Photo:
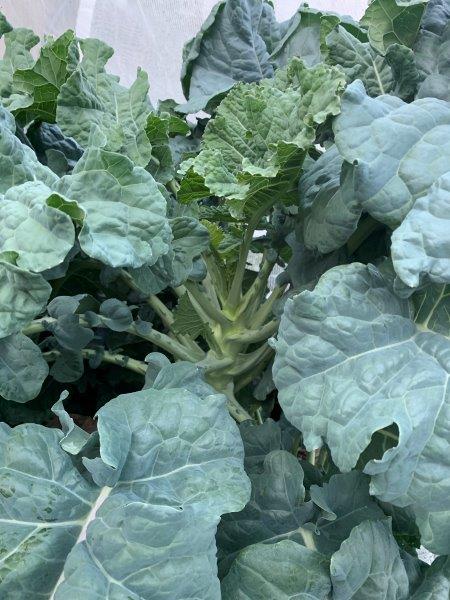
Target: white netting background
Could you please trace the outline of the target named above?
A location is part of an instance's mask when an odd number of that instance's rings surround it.
[[[122,84],[131,85],[139,65],[148,72],[151,86],[150,94],[153,101],[170,97],[183,101],[179,77],[183,44],[197,32],[217,0],[0,0],[0,9],[6,16],[13,26],[29,27],[41,36],[45,34],[59,35],[68,28],[74,29],[80,37],[98,37],[112,46],[116,52],[109,64],[110,70],[121,77]],[[367,0],[309,0],[310,7],[328,10],[360,18],[367,4]],[[274,0],[278,20],[288,19],[300,4],[300,0]]]

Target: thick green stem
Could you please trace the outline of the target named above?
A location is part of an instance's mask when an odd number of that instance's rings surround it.
[[[204,358],[205,354],[199,347],[199,352],[194,353],[192,349],[188,349],[165,334],[152,329],[147,332],[141,331],[137,328],[135,322],[128,327],[127,332],[152,343],[165,350],[176,358],[182,360],[193,362]],[[48,325],[56,322],[56,319],[50,318],[43,318],[34,321],[22,330],[22,333],[29,336],[48,330]],[[80,325],[89,326],[81,314],[80,316]]]
[[[194,362],[199,358],[178,342],[165,334],[152,329],[146,332],[139,331],[134,322],[127,330],[128,332],[152,343],[165,350],[177,359],[190,362]],[[201,358],[203,357],[203,351]]]
[[[224,275],[224,269],[219,267],[218,260],[219,260],[213,252],[209,253],[205,253],[201,256],[205,262],[209,274],[219,299],[223,305],[225,303],[227,295],[227,284],[226,279]]]
[[[179,188],[179,184],[175,181],[177,180],[173,179],[167,183],[167,186],[174,195],[176,198]]]
[[[274,265],[276,261],[275,257],[268,258],[267,255],[264,255],[258,274],[251,286],[244,296],[239,306],[239,313],[241,314],[250,309],[250,312],[254,312],[258,308],[266,290],[269,277]]]
[[[253,352],[248,354],[241,354],[237,355],[234,366],[229,371],[229,375],[234,378],[253,370],[259,364],[268,360],[273,355],[273,350],[266,343]]]
[[[266,322],[269,317],[271,316],[273,307],[277,300],[279,300],[283,295],[285,290],[285,286],[281,287],[276,286],[273,290],[270,295],[265,302],[261,305],[252,318],[252,326],[257,327],[261,325]]]
[[[242,285],[247,265],[247,261],[254,233],[264,215],[273,203],[273,199],[263,204],[253,215],[249,221],[240,250],[239,256],[233,280],[231,285],[226,304],[226,308],[232,312],[236,310],[241,299],[242,291]]]
[[[241,406],[234,396],[233,384],[231,383],[225,387],[222,391],[227,398],[227,407],[230,414],[235,420],[239,423],[243,422],[247,420],[253,420],[249,413]]]
[[[257,343],[268,339],[277,332],[279,324],[279,320],[272,320],[267,323],[258,330],[251,329],[247,329],[233,335],[229,336],[228,340],[232,341],[241,342],[242,344],[246,344]]]
[[[170,329],[173,324],[174,318],[172,313],[161,301],[156,295],[150,295],[147,300],[148,303],[158,315],[161,319],[163,323],[166,327]]]
[[[88,349],[83,349],[81,353],[84,359],[88,359],[96,357],[100,354],[103,362],[122,367],[137,373],[144,377],[148,366],[143,362],[121,354],[115,354],[104,350]],[[60,352],[56,350],[53,350],[48,352],[44,352],[42,357],[49,362],[52,362],[60,356]]]
[[[201,309],[208,319],[213,325],[218,324],[227,327],[230,323],[229,319],[217,308],[214,305],[206,293],[202,291],[199,285],[194,282],[186,281],[185,286],[191,299],[195,300],[195,302]]]

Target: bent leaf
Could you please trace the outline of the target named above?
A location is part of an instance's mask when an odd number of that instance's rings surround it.
[[[30,181],[20,185],[10,188],[0,202],[0,252],[9,251],[17,253],[16,263],[18,267],[34,272],[41,272],[54,267],[62,263],[74,244],[75,238],[75,229],[69,216],[62,212],[47,205],[46,201],[52,194],[52,190],[39,181]]]
[[[372,597],[382,600],[407,600],[409,589],[409,583],[405,568],[400,557],[399,550],[391,531],[390,525],[384,521],[366,521],[353,529],[348,539],[344,541],[340,549],[332,556],[330,568],[333,591],[333,599],[338,600],[361,600]]]
[[[327,560],[323,556],[316,552],[289,540],[284,540],[272,545],[255,544],[241,553],[234,563],[229,573],[222,583],[222,600],[245,600],[249,597],[253,600],[266,600],[271,597],[280,600],[289,600],[293,598],[304,598],[310,600],[326,600],[329,596],[331,589]]]
[[[209,600],[221,598],[216,574],[214,534],[220,513],[241,508],[247,500],[248,486],[242,465],[242,447],[237,428],[226,412],[224,396],[212,395],[202,398],[182,389],[156,390],[152,389],[117,397],[97,413],[101,458],[83,460],[94,481],[90,483],[80,475],[60,446],[64,433],[34,425],[22,425],[12,430],[2,424],[3,445],[2,460],[3,519],[8,525],[7,545],[3,551],[3,575],[0,585],[1,596],[7,598],[20,587],[33,594],[56,599],[84,596],[88,599],[124,596],[135,598],[178,597]],[[31,464],[26,458],[31,455],[35,456]]]
[[[450,546],[450,532],[447,519],[449,490],[445,483],[450,467],[442,440],[447,434],[446,416],[449,403],[447,385],[450,369],[446,358],[450,349],[449,339],[429,329],[432,315],[439,303],[439,298],[429,308],[429,315],[420,312],[421,323],[413,323],[413,304],[396,296],[376,269],[356,263],[332,269],[323,276],[313,292],[306,291],[287,301],[276,345],[277,352],[273,369],[274,380],[279,390],[279,399],[286,416],[304,434],[304,443],[309,450],[320,447],[325,440],[330,448],[335,464],[342,470],[349,470],[355,466],[360,455],[370,443],[372,434],[395,423],[400,431],[397,446],[386,451],[381,459],[368,462],[364,471],[371,475],[371,493],[397,506],[412,506],[426,546],[437,553],[448,553]],[[421,409],[426,400],[427,411]]]
[[[210,101],[226,92],[236,83],[241,81],[250,82],[273,76],[274,71],[269,56],[273,44],[280,39],[283,32],[283,26],[279,27],[276,22],[272,6],[265,0],[222,0],[212,10],[197,36],[187,43],[183,52],[183,65],[181,79],[184,93],[189,102],[179,108],[185,112],[194,113],[205,108]]]
[[[77,203],[85,214],[82,228],[79,234],[79,242],[85,253],[112,267],[127,266],[136,268],[145,264],[152,265],[168,250],[169,227],[166,217],[166,202],[152,176],[141,167],[135,167],[127,157],[97,148],[89,148],[75,167],[71,175],[64,176],[54,188],[57,193]],[[71,210],[62,206],[61,210]]]
[[[394,268],[402,281],[412,288],[417,287],[426,279],[434,283],[446,283],[450,281],[450,172],[437,180],[426,196],[418,199],[400,226],[393,232],[391,249]]]

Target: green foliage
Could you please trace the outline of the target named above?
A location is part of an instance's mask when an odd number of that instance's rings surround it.
[[[188,102],[162,101],[156,109],[149,102],[147,75],[141,70],[129,90],[106,70],[113,50],[99,39],[79,40],[71,31],[46,39],[36,54],[37,35],[0,19],[5,51],[0,64],[0,425],[0,595],[4,600],[42,599],[225,600],[348,600],[448,599],[450,584],[450,396],[450,121],[449,68],[450,5],[448,0],[372,0],[361,22],[301,5],[289,22],[278,23],[269,0],[221,0],[183,53],[182,85]],[[420,545],[439,555],[430,568],[417,555]],[[209,113],[187,121],[186,115],[203,109]]]

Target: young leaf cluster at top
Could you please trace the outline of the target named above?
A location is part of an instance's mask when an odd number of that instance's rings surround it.
[[[165,100],[151,106],[147,74],[141,70],[129,89],[106,69],[114,50],[98,39],[78,39],[72,31],[46,39],[34,55],[39,39],[32,31],[0,21],[5,50],[0,65],[0,592],[1,599],[276,600],[305,597],[317,600],[448,600],[450,588],[450,0],[372,0],[360,22],[302,5],[288,22],[278,23],[270,0],[221,0],[184,50],[181,79],[186,103]],[[438,556],[430,567],[416,554],[421,545]]]

